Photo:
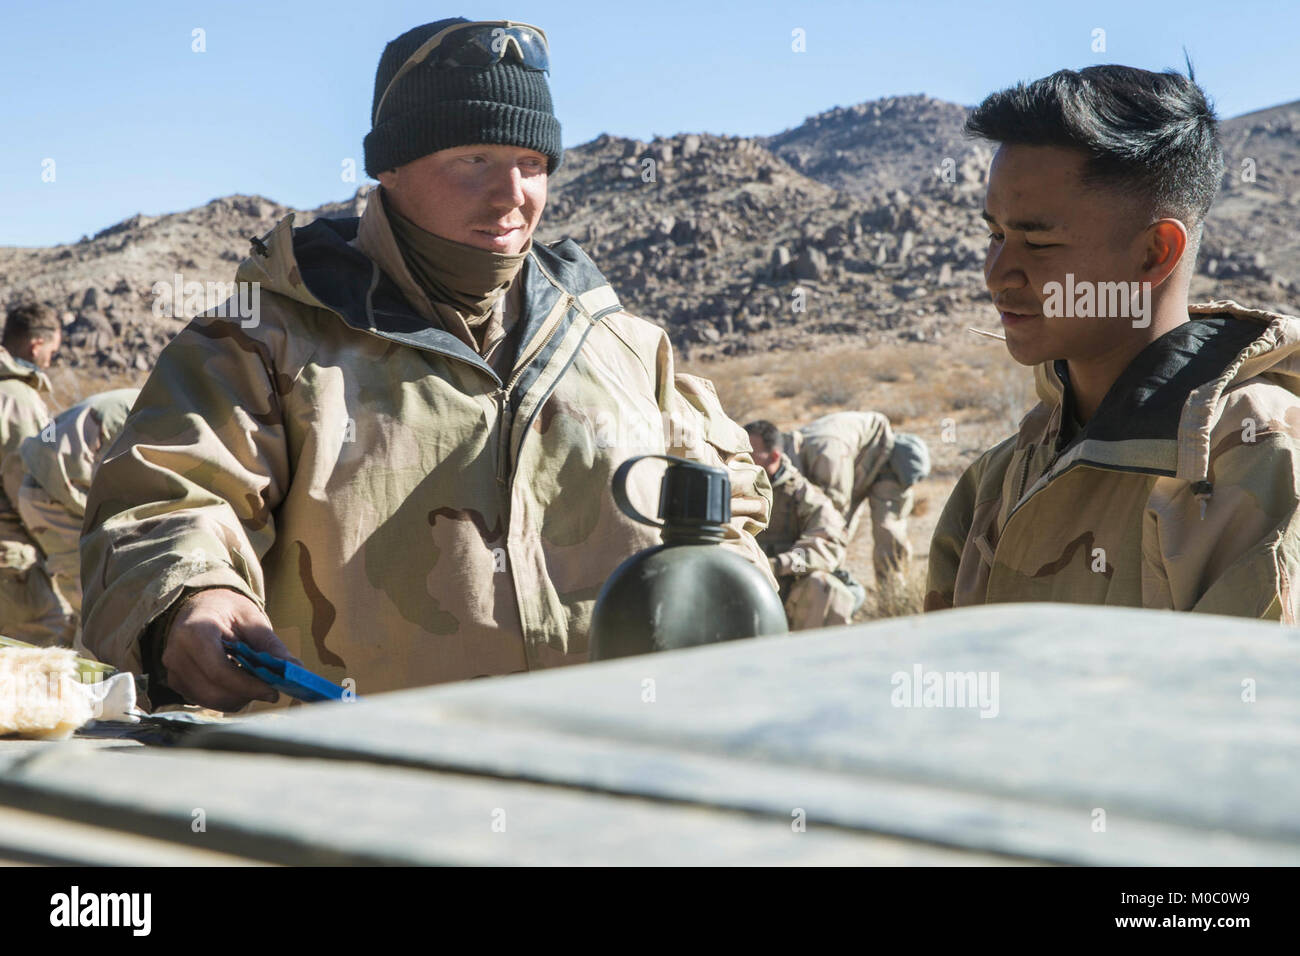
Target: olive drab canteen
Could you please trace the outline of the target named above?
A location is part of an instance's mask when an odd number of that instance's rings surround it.
[[[612,480],[615,503],[630,519],[662,529],[663,544],[634,554],[617,567],[601,589],[592,615],[590,660],[601,660],[788,631],[783,603],[760,571],[741,557],[720,546],[730,514],[730,482],[725,470],[666,455],[643,455],[629,459],[618,468]],[[670,463],[662,478],[658,515],[663,521],[655,521],[639,513],[627,497],[626,480],[631,468],[645,458],[662,458]]]

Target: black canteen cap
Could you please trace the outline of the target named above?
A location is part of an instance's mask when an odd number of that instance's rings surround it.
[[[731,519],[729,474],[722,468],[676,459],[669,464],[662,477],[658,517],[668,524],[701,524],[724,525]]]

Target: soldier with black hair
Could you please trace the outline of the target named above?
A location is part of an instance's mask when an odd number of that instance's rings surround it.
[[[1107,65],[1060,72],[992,94],[971,112],[967,132],[999,144],[989,176],[983,217],[990,231],[984,276],[1014,360],[1033,369],[1039,402],[1023,419],[1018,432],[982,455],[960,478],[941,516],[931,545],[926,609],[1012,601],[1055,601],[1183,610],[1297,622],[1300,572],[1300,319],[1223,300],[1189,305],[1189,286],[1204,222],[1225,170],[1217,121],[1203,91],[1190,75]]]

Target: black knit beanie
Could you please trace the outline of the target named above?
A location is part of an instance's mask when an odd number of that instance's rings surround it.
[[[364,140],[365,171],[371,177],[442,149],[475,144],[513,145],[536,150],[549,158],[548,171],[554,173],[562,159],[560,124],[556,119],[545,73],[527,69],[508,56],[489,68],[438,68],[428,60],[407,72],[387,93],[381,114]],[[416,27],[387,44],[376,73],[372,115],[393,76],[424,41],[450,25],[472,21],[459,16]]]

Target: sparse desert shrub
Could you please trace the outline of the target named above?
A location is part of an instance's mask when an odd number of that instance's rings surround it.
[[[856,399],[859,391],[857,385],[838,377],[830,380],[816,382],[811,398],[817,405],[836,407],[847,406]]]
[[[855,620],[873,620],[921,613],[923,608],[927,570],[925,563],[913,560],[910,565],[906,575],[901,581],[887,581],[868,593],[867,600],[855,616]]]

